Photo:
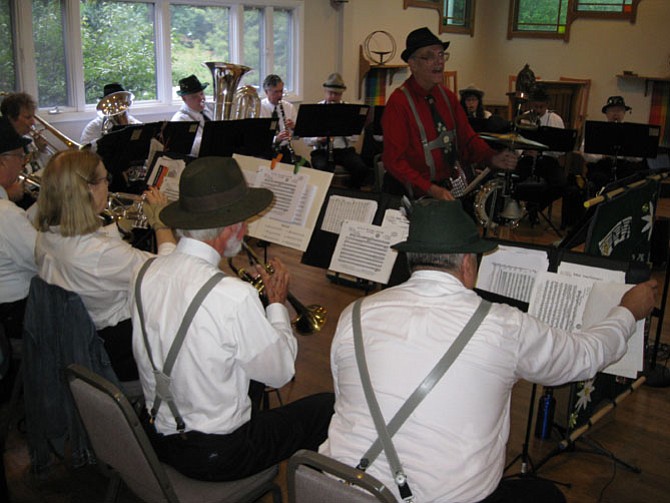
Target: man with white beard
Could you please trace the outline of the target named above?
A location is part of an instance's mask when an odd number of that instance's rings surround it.
[[[265,188],[249,188],[236,161],[232,158],[202,157],[190,163],[180,177],[179,200],[160,211],[160,219],[181,238],[175,251],[169,256],[161,257],[139,270],[132,283],[134,335],[133,346],[149,417],[144,418],[145,429],[160,459],[190,478],[215,481],[240,479],[255,474],[289,457],[299,449],[317,449],[326,437],[334,400],[332,392],[314,395],[275,409],[259,411],[252,407],[253,399],[261,397],[265,386],[281,387],[293,377],[297,346],[285,304],[290,276],[280,259],[269,260],[275,271],[271,276],[259,267],[269,304],[264,309],[254,286],[235,277],[223,275],[218,266],[222,258],[235,256],[240,250],[247,228],[246,220],[262,211],[271,204],[274,195]]]

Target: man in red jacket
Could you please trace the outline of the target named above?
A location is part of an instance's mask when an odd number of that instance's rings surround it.
[[[472,129],[456,95],[443,85],[444,73],[445,51],[450,42],[443,42],[426,27],[412,31],[407,37],[406,46],[400,57],[409,65],[411,75],[389,98],[383,116],[384,145],[383,160],[385,168],[392,177],[388,186],[390,192],[404,191],[415,197],[427,195],[437,199],[449,200],[459,196],[467,182],[460,164],[483,163],[499,169],[514,169],[516,165],[516,155],[510,151],[495,152]]]

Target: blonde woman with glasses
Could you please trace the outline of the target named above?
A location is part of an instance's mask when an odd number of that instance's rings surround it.
[[[138,375],[131,347],[132,330],[128,293],[129,283],[134,271],[153,254],[134,248],[122,238],[115,225],[104,226],[99,214],[106,208],[110,176],[99,156],[89,151],[61,151],[53,156],[43,173],[36,219],[37,234],[35,254],[39,277],[47,282],[77,293],[82,299],[104,343],[114,369],[120,381],[137,380]],[[155,187],[145,191],[146,198],[145,207],[149,222],[155,232],[159,255],[171,253],[175,247],[175,240],[171,230],[164,226],[157,217],[158,209],[167,203],[167,199]]]

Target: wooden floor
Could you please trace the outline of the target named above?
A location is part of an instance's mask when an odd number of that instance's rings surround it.
[[[599,421],[569,449],[548,458],[535,475],[570,484],[562,488],[569,502],[584,503],[601,501],[622,503],[653,502],[670,502],[670,389],[642,386]],[[270,256],[279,256],[287,263],[292,274],[291,291],[305,304],[319,303],[328,309],[328,322],[319,334],[299,338],[299,352],[295,380],[280,391],[284,401],[291,401],[312,393],[332,390],[329,360],[329,347],[339,315],[344,307],[363,294],[363,290],[331,284],[325,277],[325,271],[300,264],[300,253],[273,244],[269,249]],[[9,435],[4,459],[13,502],[64,502],[72,503],[101,501],[106,481],[94,467],[72,470],[66,462],[56,463],[52,475],[45,480],[36,480],[30,474],[24,435],[15,427]],[[531,384],[521,381],[514,389],[512,400],[512,423],[507,455],[510,462],[521,454],[526,430]],[[543,224],[531,227],[524,220],[517,230],[509,234],[510,239],[540,243],[551,243],[558,237]],[[531,436],[529,452],[531,461],[536,464],[552,453],[559,451],[560,434],[555,431],[553,439],[538,441]],[[602,447],[627,463],[640,468],[640,474],[628,471],[611,458],[584,452],[591,447],[584,440]],[[670,203],[662,199],[658,215],[670,217]],[[285,462],[276,481],[282,486],[286,502]],[[520,473],[521,465],[518,461],[506,472],[511,475]],[[119,501],[128,502],[138,501],[125,490]],[[664,327],[662,343],[670,343],[670,332]],[[655,271],[661,285],[663,271]],[[5,403],[2,413],[7,414]]]

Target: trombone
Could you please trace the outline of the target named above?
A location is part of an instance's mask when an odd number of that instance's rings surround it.
[[[52,155],[61,149],[57,148],[57,146],[44,135],[43,132],[47,131],[60,141],[68,149],[81,149],[82,146],[57,129],[44,119],[38,115],[34,115],[35,119],[42,125],[42,129],[38,129],[34,126],[31,128],[30,135],[35,142],[40,138],[47,144],[47,149],[50,155]]]
[[[309,335],[321,330],[327,319],[327,311],[324,307],[317,304],[306,306],[302,303],[289,291],[287,295],[287,299],[296,312],[297,316],[291,321],[292,326],[302,335]],[[264,292],[265,286],[259,275],[257,278],[243,268],[238,268],[234,266],[232,257],[228,259],[228,264],[232,271],[241,279],[250,283],[258,292],[264,305],[267,303],[267,297]],[[251,263],[261,265],[268,274],[273,274],[274,270],[271,265],[262,262],[258,256],[244,240],[242,246],[248,256]]]

